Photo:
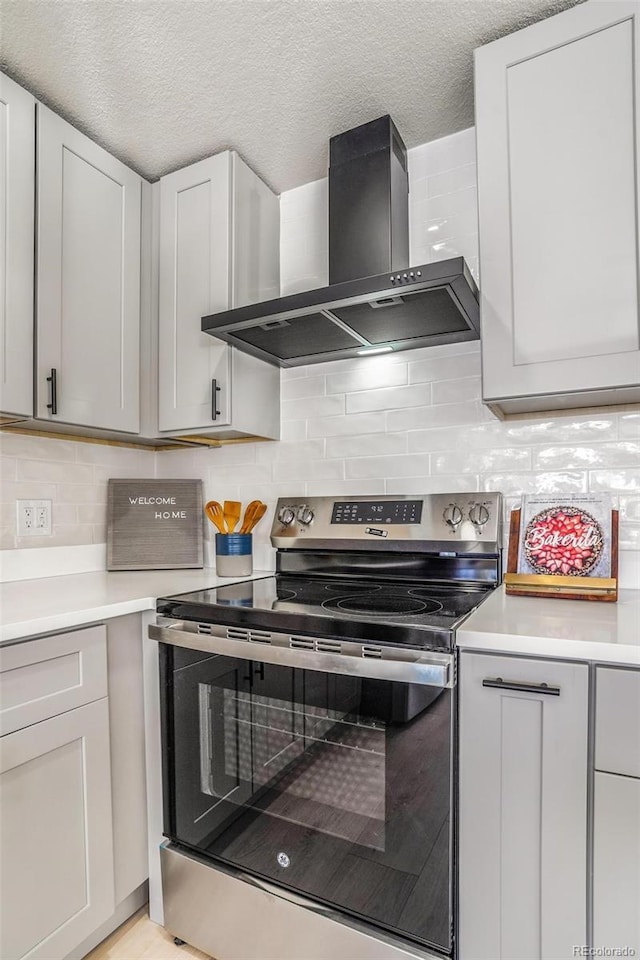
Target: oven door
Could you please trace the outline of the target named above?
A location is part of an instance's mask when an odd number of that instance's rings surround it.
[[[165,835],[173,841],[207,856],[414,941],[450,953],[452,921],[452,792],[453,656],[419,651],[393,651],[403,659],[375,659],[269,646],[195,633],[196,624],[182,622],[149,629],[152,637],[160,641]]]

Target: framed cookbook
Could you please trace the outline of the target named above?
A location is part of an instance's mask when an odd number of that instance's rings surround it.
[[[203,567],[203,503],[202,480],[188,479],[109,479],[108,485],[107,530],[107,569],[111,571],[120,570],[153,570]]]
[[[549,499],[538,496],[523,496],[522,507],[511,512],[508,559],[505,580],[507,594],[610,601],[617,601],[618,525],[618,512],[611,508],[611,498],[607,495],[582,495]]]

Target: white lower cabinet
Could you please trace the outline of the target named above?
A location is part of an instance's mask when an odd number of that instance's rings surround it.
[[[594,924],[593,943],[596,948],[629,948],[628,956],[640,956],[640,779],[596,772],[594,799]]]
[[[463,652],[460,659],[459,908],[459,960],[559,960],[574,957],[574,947],[587,944],[587,893],[588,665]]]
[[[0,743],[0,888],[2,915],[0,956],[5,960],[17,960],[28,955],[30,960],[50,960],[63,957],[109,917],[114,908],[113,853],[109,751],[109,704],[106,697],[5,736]]]
[[[4,960],[58,960],[82,957],[145,902],[148,872],[141,616],[131,614],[100,625],[0,646],[0,698],[2,702],[0,752],[0,956]]]

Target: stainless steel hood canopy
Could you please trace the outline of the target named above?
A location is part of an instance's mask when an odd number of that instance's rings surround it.
[[[329,286],[203,317],[202,330],[264,360],[286,367],[357,356],[475,339],[479,337],[478,289],[462,257],[408,268],[408,183],[405,147],[389,115],[332,138],[330,144],[329,193]]]

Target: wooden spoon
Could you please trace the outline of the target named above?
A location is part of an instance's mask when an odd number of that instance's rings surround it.
[[[233,533],[241,515],[242,505],[240,501],[224,501],[224,519],[229,533]]]
[[[256,507],[252,515],[251,519],[250,524],[246,532],[249,533],[251,532],[263,517],[267,510],[267,505],[261,502],[258,507]]]
[[[228,533],[225,523],[222,506],[216,501],[208,501],[205,507],[205,512],[209,520],[216,526],[220,533],[224,534]]]
[[[258,500],[253,500],[247,505],[244,516],[241,528],[240,529],[240,533],[247,533],[250,528],[249,524],[255,510],[262,502]]]

